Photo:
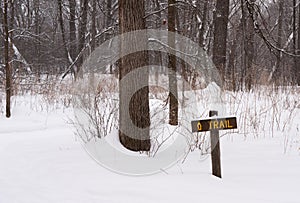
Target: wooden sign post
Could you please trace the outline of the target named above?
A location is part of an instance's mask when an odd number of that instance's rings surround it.
[[[236,129],[237,127],[236,117],[229,117],[225,118],[213,118],[209,119],[192,121],[192,132],[197,132],[210,131],[211,151],[212,173],[213,175],[218,177],[221,178],[221,170],[220,151],[219,134],[219,130],[232,129]],[[215,111],[210,111],[209,113],[209,117],[217,116],[219,112]]]

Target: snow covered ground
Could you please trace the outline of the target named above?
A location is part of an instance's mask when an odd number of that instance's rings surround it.
[[[300,181],[300,135],[299,131],[300,109],[295,107],[292,115],[285,113],[281,117],[272,114],[273,109],[268,110],[266,104],[263,109],[267,109],[268,116],[282,123],[288,118],[292,124],[285,128],[274,127],[275,131],[270,134],[271,128],[266,128],[268,132],[263,132],[258,136],[246,136],[243,132],[231,134],[226,133],[221,139],[222,180],[211,175],[210,157],[201,155],[199,150],[190,153],[184,163],[179,163],[165,172],[155,175],[138,177],[124,176],[113,173],[101,167],[87,154],[74,134],[73,126],[69,122],[73,112],[71,108],[58,109],[37,107],[35,100],[21,97],[14,100],[12,118],[6,119],[3,115],[0,119],[0,203],[21,202],[33,203],[38,202],[103,202],[107,203],[122,202],[130,203],[151,202],[170,202],[174,203],[189,202],[222,202],[239,203],[243,202],[300,203],[299,189]],[[232,112],[236,112],[238,119],[242,120],[243,116],[240,109],[246,109],[249,101],[242,102],[231,106]],[[261,113],[259,122],[257,127],[270,124],[269,120],[263,117],[265,111],[257,106],[257,110],[249,109],[248,114],[253,116],[252,111]],[[268,102],[263,99],[259,99],[257,105]],[[235,94],[227,97],[237,99]],[[283,130],[288,133],[278,133]],[[245,123],[249,122],[244,118]]]

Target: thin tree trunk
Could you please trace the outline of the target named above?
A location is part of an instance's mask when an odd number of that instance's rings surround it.
[[[95,40],[96,34],[96,13],[97,15],[96,8],[96,0],[93,0],[92,3],[92,14],[91,29],[91,51],[94,51],[96,46],[96,38]]]
[[[168,63],[169,77],[169,124],[172,125],[178,125],[178,99],[177,101],[178,95],[177,85],[176,70],[176,56],[173,54],[169,54],[172,53],[171,49],[170,49],[168,57],[169,61]],[[168,31],[171,32],[175,32],[175,17],[176,13],[175,0],[168,0],[168,6],[169,4],[168,11]],[[174,35],[169,35],[168,38],[168,45],[171,47],[175,48],[175,39]]]
[[[297,6],[296,2],[297,4],[296,0],[293,0],[293,50],[295,55],[297,52],[297,34],[296,36],[297,28],[297,10],[296,6]],[[296,59],[295,62],[296,64]]]
[[[27,10],[27,29],[29,29],[31,25],[31,12],[30,8],[31,10],[30,0],[27,0],[26,4]]]
[[[254,24],[251,18],[247,15],[247,33],[245,33],[246,35],[245,53],[246,63],[246,73],[245,84],[248,91],[250,91],[252,87],[253,79],[253,74],[254,70],[253,69],[254,51]],[[256,2],[254,1],[256,0],[251,0],[252,3]]]
[[[163,66],[163,57],[161,53],[162,52],[156,52],[152,55],[152,59],[156,61],[156,65],[157,63],[160,67]],[[162,22],[162,18],[161,12],[157,12],[158,20],[156,20],[156,25],[155,29],[157,29],[161,28],[163,23]],[[155,82],[157,86],[159,83],[159,74],[161,70],[160,68],[156,68],[155,71]],[[155,12],[160,11],[161,7],[159,0],[154,0],[155,8]]]
[[[78,55],[82,51],[85,45],[85,37],[87,26],[87,22],[88,8],[88,4],[89,0],[82,0],[81,15],[80,23],[79,36],[79,44]],[[78,67],[80,67],[82,65],[83,61],[83,54],[81,54],[80,58],[78,60]],[[80,68],[78,68],[77,73],[78,74],[80,70]]]
[[[106,14],[105,18],[106,28],[110,28],[108,27],[112,26],[112,0],[107,0],[106,5]],[[106,33],[105,36],[106,36],[105,39],[107,39],[109,34],[110,33]]]
[[[6,116],[7,118],[11,117],[11,106],[10,108],[11,100],[11,70],[9,62],[9,36],[8,17],[8,1],[4,1],[4,12],[3,16],[4,32],[4,39],[5,37],[4,45],[4,56],[5,62],[6,80]]]
[[[278,29],[277,46],[278,48],[282,48],[283,29],[283,6],[284,2],[283,0],[279,0],[279,10],[278,25]],[[276,68],[273,76],[273,80],[277,86],[278,85],[279,85],[282,80],[282,61],[282,54],[279,50],[276,57]]]
[[[297,51],[297,55],[300,55],[300,5],[298,5],[298,42]],[[296,68],[296,77],[298,86],[300,86],[300,57],[298,56]]]
[[[65,36],[65,32],[63,19],[62,6],[62,0],[57,0],[58,7],[59,13],[58,18],[61,31],[62,40],[63,42],[64,52],[66,60],[68,60],[68,53],[66,41]]]
[[[202,25],[200,29],[199,38],[199,45],[200,47],[204,47],[205,45],[205,36],[204,36],[206,29],[207,25],[208,11],[209,0],[205,0],[204,4],[203,17],[202,21]],[[200,2],[199,0],[198,2]]]
[[[105,20],[106,28],[108,28],[112,26],[112,0],[107,0],[106,3],[106,13]],[[110,33],[105,33],[104,35],[104,39],[106,40],[110,38]],[[112,74],[113,74],[113,65],[110,65],[109,68],[109,73]]]
[[[9,50],[10,50],[9,54],[12,58],[14,55],[14,47],[13,49],[14,43],[14,36],[13,38],[14,29],[15,11],[15,1],[13,0],[9,0],[10,6],[10,15],[9,36],[9,46],[10,44]],[[13,64],[11,61],[9,65],[10,71],[10,78],[11,96],[14,95],[13,86],[12,76],[13,74]]]
[[[242,12],[241,21],[242,41],[241,50],[242,48],[241,59],[241,65],[242,63],[241,70],[240,85],[240,89],[243,90],[246,82],[247,67],[247,58],[246,37],[246,25],[247,27],[246,20],[246,12],[245,10],[246,4],[245,0],[241,0],[241,8]]]
[[[41,31],[40,26],[40,1],[38,0],[34,0],[34,8],[35,18],[34,22],[35,30],[35,35],[38,36],[38,39],[40,36]],[[37,67],[38,75],[38,80],[40,80],[40,75],[42,71],[42,68],[40,64],[40,57],[41,55],[40,50],[41,44],[39,39],[35,47],[35,49],[36,55],[35,55]]]
[[[296,0],[293,0],[293,49],[295,56],[297,53],[297,34],[296,36],[297,28],[297,21],[296,23],[297,17],[297,13],[296,2],[297,4]],[[293,66],[293,70],[291,74],[291,79],[293,84],[296,84],[297,82],[297,57],[294,57],[293,62],[294,62]]]
[[[69,0],[70,17],[69,26],[69,42],[70,46],[69,48],[70,52],[70,56],[73,62],[75,60],[77,52],[76,39],[76,23],[75,25],[76,14],[75,12],[76,4],[75,0]]]
[[[230,69],[228,70],[230,70],[228,74],[231,78],[230,77],[231,83],[230,89],[234,91],[238,90],[236,88],[236,76],[235,78],[236,67],[235,69],[236,56],[237,40],[232,40],[231,45],[230,43],[230,47],[229,60],[228,65]],[[237,34],[235,39],[237,39],[238,35],[237,37]]]
[[[127,55],[120,59],[119,70],[119,96],[120,100],[119,117],[119,123],[120,127],[119,134],[119,138],[122,145],[128,149],[134,151],[149,151],[151,146],[150,139],[150,133],[149,129],[150,125],[149,100],[149,89],[148,85],[140,89],[139,85],[143,80],[143,84],[148,84],[149,76],[149,70],[145,69],[142,71],[138,70],[137,76],[126,80],[126,77],[130,77],[129,73],[139,68],[146,66],[148,62],[147,51],[142,51],[136,53]],[[119,0],[119,23],[120,33],[124,33],[141,29],[145,29],[145,19],[143,18],[145,15],[144,1],[138,0]],[[135,44],[130,44],[121,40],[121,53],[125,49],[124,45],[128,48],[136,46]],[[141,39],[139,43],[147,43],[147,38]],[[131,90],[134,90],[139,89],[129,98]],[[128,112],[128,107],[131,121],[127,117],[126,112]],[[136,126],[138,130],[133,130],[132,125]],[[131,132],[130,136],[124,132]],[[129,107],[125,105],[129,103]]]

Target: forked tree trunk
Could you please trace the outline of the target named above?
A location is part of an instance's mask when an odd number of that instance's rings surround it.
[[[148,85],[149,75],[148,68],[144,71],[138,71],[136,77],[131,77],[128,81],[125,77],[130,77],[128,74],[137,69],[147,65],[148,61],[147,52],[142,51],[133,54],[127,55],[120,59],[119,70],[119,97],[120,101],[119,116],[119,123],[120,127],[119,134],[119,138],[122,145],[128,149],[134,151],[149,151],[151,146],[149,128],[150,124],[149,103],[149,86],[139,89],[138,85],[142,81]],[[124,33],[137,30],[145,29],[145,21],[144,17],[145,13],[144,4],[144,0],[119,0],[119,23],[120,33]],[[121,40],[121,52],[123,52],[126,46],[133,47],[137,45]],[[147,38],[143,39],[140,39],[138,43],[147,43]],[[138,89],[132,96],[128,93],[133,89]],[[130,120],[127,120],[126,111],[127,113],[129,107],[129,112]],[[138,130],[134,130],[132,126],[136,126]],[[130,132],[130,135],[123,132]],[[132,37],[135,38],[134,34]]]

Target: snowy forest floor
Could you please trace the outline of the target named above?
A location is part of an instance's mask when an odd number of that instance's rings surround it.
[[[150,176],[136,177],[118,175],[99,166],[84,150],[79,139],[74,133],[74,128],[70,123],[74,110],[70,107],[62,107],[62,102],[53,102],[47,105],[47,99],[35,95],[17,96],[13,98],[12,118],[7,119],[2,116],[0,120],[0,202],[109,202],[128,202],[132,203],[149,202],[238,202],[270,202],[295,203],[300,201],[299,191],[300,171],[300,96],[299,89],[276,93],[269,91],[246,93],[239,92],[235,93],[226,92],[226,106],[229,114],[237,116],[240,130],[230,133],[223,131],[221,135],[221,142],[222,180],[211,176],[211,169],[210,156],[204,156],[200,150],[195,150],[189,154],[184,162],[177,164],[163,173]],[[208,107],[201,109],[206,112]],[[0,109],[3,114],[3,105]]]

